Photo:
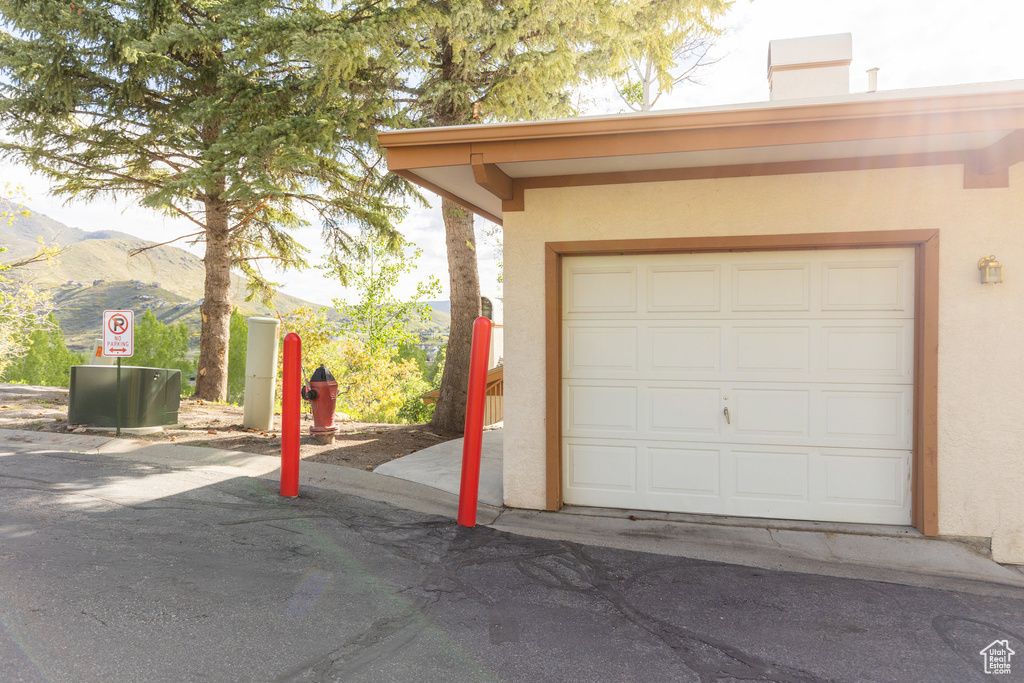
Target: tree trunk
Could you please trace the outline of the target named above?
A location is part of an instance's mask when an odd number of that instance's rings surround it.
[[[200,308],[202,320],[195,397],[211,401],[225,401],[227,393],[227,374],[231,311],[230,290],[230,269],[232,261],[231,240],[228,223],[229,219],[227,206],[218,199],[210,198],[206,200],[206,237],[204,302]]]
[[[474,231],[474,217],[470,211],[445,198],[442,202],[442,211],[444,219],[450,284],[451,324],[441,385],[435,410],[430,426],[435,430],[447,433],[462,433],[464,429],[473,323],[480,314],[480,289]]]

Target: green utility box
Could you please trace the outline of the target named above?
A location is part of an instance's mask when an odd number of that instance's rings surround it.
[[[121,366],[121,428],[155,427],[177,424],[181,390],[181,371],[172,369],[128,366]],[[69,424],[81,424],[105,427],[117,427],[117,366],[80,365],[71,367],[68,418]]]

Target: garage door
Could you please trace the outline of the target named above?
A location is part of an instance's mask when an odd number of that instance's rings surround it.
[[[914,256],[912,249],[861,249],[852,250],[632,256],[567,257],[563,259],[563,354],[562,459],[565,503],[580,505],[809,520],[909,524],[913,394]]]

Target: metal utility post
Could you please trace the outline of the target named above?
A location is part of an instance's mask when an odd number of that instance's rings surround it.
[[[281,444],[281,476],[280,495],[287,497],[298,497],[299,479],[299,461],[300,416],[301,406],[300,389],[302,381],[301,360],[301,338],[293,332],[286,335],[283,346]]]
[[[134,350],[134,312],[127,310],[109,310],[103,312],[103,357],[117,357],[116,384],[116,436],[120,436],[121,432],[122,411],[121,388],[121,357],[132,357]]]
[[[121,414],[122,410],[121,399],[121,359],[119,356],[117,359],[116,384],[116,436],[120,436],[121,432]]]
[[[492,322],[484,317],[480,317],[474,322],[467,399],[465,430],[463,444],[463,459],[457,522],[459,526],[475,527],[479,486],[484,411],[486,400],[486,386]]]

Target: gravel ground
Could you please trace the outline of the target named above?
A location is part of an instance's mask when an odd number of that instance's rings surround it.
[[[300,456],[307,460],[371,470],[381,464],[454,438],[430,432],[424,425],[402,425],[341,421],[333,444],[322,444],[315,441],[307,430],[313,423],[309,412],[302,414]],[[195,446],[212,447],[264,455],[280,454],[280,433],[245,429],[242,425],[242,407],[191,399],[182,399],[179,412],[179,425],[151,435],[122,435],[122,438],[145,441],[184,443]],[[66,433],[82,427],[67,423],[68,389],[0,383],[0,428]],[[279,415],[274,422],[279,424]]]

